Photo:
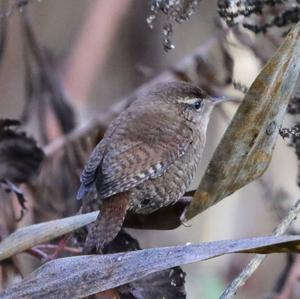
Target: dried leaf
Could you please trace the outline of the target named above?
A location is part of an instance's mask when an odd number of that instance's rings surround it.
[[[15,194],[18,202],[21,208],[20,216],[15,220],[18,221],[19,221],[23,219],[23,215],[24,216],[26,211],[28,211],[28,210],[25,203],[26,203],[26,200],[24,194],[21,189],[17,187],[14,183],[10,181],[5,179],[6,180],[0,181],[0,188],[3,187],[6,192],[9,193],[11,192]]]
[[[185,217],[189,219],[195,216],[201,212],[250,182],[261,176],[268,167],[287,106],[295,88],[300,70],[300,24],[298,24],[293,31],[291,31],[275,54],[269,61],[258,76],[250,88],[216,150],[203,178],[202,179],[193,200],[186,213]]]
[[[114,115],[108,113],[107,116],[99,113],[99,118],[90,121],[88,125],[79,129],[67,136],[59,138],[44,148],[46,154],[46,158],[38,178],[34,185],[30,185],[29,187],[32,198],[34,198],[34,208],[35,218],[38,222],[50,220],[71,215],[77,212],[79,208],[79,202],[74,198],[79,185],[79,177],[85,163],[91,151],[102,138],[107,126],[106,119],[112,120]]]
[[[153,273],[141,279],[137,280],[125,285],[118,288],[119,293],[123,296],[125,295],[130,296],[137,299],[141,298],[145,299],[162,298],[167,298],[186,299],[186,293],[184,287],[185,278],[185,274],[180,267],[173,267],[173,268]]]
[[[44,153],[36,144],[35,140],[29,137],[23,132],[18,132],[15,127],[19,126],[20,124],[19,120],[7,119],[0,119],[0,187],[4,187],[5,192],[14,192],[21,207],[21,213],[17,220],[21,220],[24,214],[27,209],[25,205],[25,198],[23,192],[15,184],[27,182],[28,183],[38,172],[44,157]]]
[[[296,252],[300,252],[300,236],[286,236],[282,237],[264,237],[235,240],[219,241],[190,245],[159,248],[141,250],[125,253],[102,255],[97,255],[70,257],[53,260],[45,264],[32,273],[20,283],[13,286],[0,294],[1,299],[16,298],[79,298],[117,287],[125,284],[145,277],[150,274],[176,266],[209,259],[225,254],[238,252],[247,253]]]
[[[22,228],[13,233],[3,240],[0,244],[0,261],[16,254],[17,253],[24,251],[34,246],[48,241],[73,231],[86,225],[94,221],[98,215],[99,211],[81,215],[79,215],[70,217],[37,224]]]
[[[122,296],[121,298],[141,298],[145,299],[162,298],[175,298],[182,299],[186,298],[186,294],[184,286],[185,278],[185,274],[180,267],[173,267],[173,268],[153,273],[143,278],[122,286],[116,289]],[[137,240],[136,240],[123,230],[122,229],[114,240],[104,248],[104,253],[113,253],[134,251],[141,249]]]
[[[20,125],[19,121],[15,120],[3,119],[5,120],[0,120],[0,180],[8,180],[15,183],[20,183],[29,182],[35,174],[37,174],[44,156],[43,152],[36,144],[35,140],[29,137],[23,132],[19,132],[11,126],[16,126]]]

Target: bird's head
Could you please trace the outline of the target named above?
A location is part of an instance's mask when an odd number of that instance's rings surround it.
[[[156,99],[153,104],[158,101],[157,105],[158,109],[165,109],[163,110],[170,113],[174,113],[174,112],[184,118],[184,120],[194,126],[200,126],[206,128],[209,120],[210,115],[215,105],[228,99],[222,97],[218,98],[214,98],[209,96],[201,89],[191,84],[183,82],[170,82],[168,83],[160,84],[152,89],[152,97]]]

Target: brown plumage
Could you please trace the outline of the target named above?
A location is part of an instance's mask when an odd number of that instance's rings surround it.
[[[96,224],[91,226],[89,231],[85,242],[84,251],[88,253],[93,252],[95,248],[97,251],[101,251],[105,244],[106,240],[113,240],[121,229],[126,213],[128,206],[128,192],[122,192],[124,193],[119,193],[113,196],[112,200],[105,200],[101,207],[101,213],[98,218]],[[98,242],[95,245],[95,240]]]
[[[89,229],[84,251],[89,253],[96,249],[100,249],[117,235],[122,225],[127,209],[140,213],[148,214],[166,205],[173,204],[180,199],[188,187],[196,171],[197,165],[201,158],[205,142],[206,129],[211,111],[215,102],[205,94],[202,90],[187,83],[179,82],[173,82],[156,85],[150,90],[141,95],[124,111],[110,125],[104,137],[92,153],[81,176],[81,185],[77,195],[77,199],[85,199],[84,207],[96,202],[100,211],[97,221]],[[96,198],[91,196],[87,194],[96,194]]]

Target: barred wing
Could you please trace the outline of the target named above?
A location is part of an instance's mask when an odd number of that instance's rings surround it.
[[[188,127],[184,127],[176,125],[171,128],[164,128],[155,138],[145,139],[148,134],[144,134],[143,141],[135,142],[126,142],[126,139],[115,143],[113,148],[109,149],[102,162],[101,167],[101,182],[98,186],[98,194],[102,199],[130,189],[151,178],[159,177],[178,159],[185,153],[192,142],[192,130]]]

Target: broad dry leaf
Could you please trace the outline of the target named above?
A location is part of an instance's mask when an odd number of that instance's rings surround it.
[[[185,284],[185,274],[180,267],[174,267],[169,269],[153,273],[145,277],[119,287],[114,289],[115,293],[119,293],[121,299],[130,298],[140,298],[144,299],[163,298],[167,298],[186,299]],[[137,240],[131,237],[128,233],[123,230],[121,230],[113,241],[105,246],[102,253],[108,254],[141,250],[141,248]],[[105,298],[104,293],[99,293]]]
[[[268,167],[288,103],[295,89],[300,69],[300,22],[288,35],[281,46],[265,66],[256,79],[250,88],[216,150],[203,178],[202,179],[192,202],[185,214],[186,219],[190,219],[206,209],[263,174]]]
[[[27,227],[22,228],[13,233],[3,240],[0,244],[0,261],[9,257],[15,254],[26,250],[34,246],[48,241],[73,231],[90,223],[96,220],[99,211],[70,217],[32,225]]]
[[[261,253],[282,252],[300,252],[300,235],[295,236],[271,237],[263,237],[246,239],[219,241],[190,245],[148,249],[116,254],[69,257],[54,260],[45,264],[32,273],[20,283],[13,286],[0,294],[0,299],[17,298],[81,298],[96,293],[117,287],[144,277],[152,273],[164,270],[176,266],[209,259],[225,254],[240,252],[257,252]]]

